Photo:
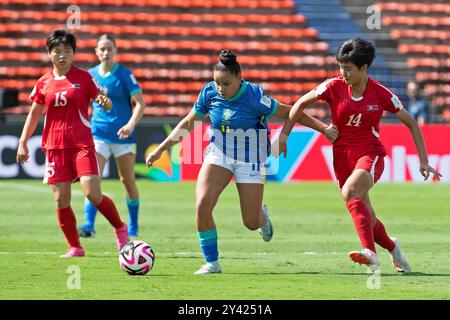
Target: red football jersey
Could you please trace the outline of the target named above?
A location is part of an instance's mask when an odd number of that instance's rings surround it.
[[[90,101],[96,97],[99,91],[91,76],[88,72],[73,66],[66,75],[59,77],[55,77],[52,70],[47,73],[40,78],[34,88],[30,96],[31,100],[39,104],[46,106],[46,114],[42,140],[43,150],[72,148],[77,147],[90,147],[94,146],[89,120],[88,111]]]
[[[369,77],[366,88],[360,98],[353,98],[350,86],[345,83],[343,77],[337,77],[325,81],[315,89],[315,93],[318,99],[325,101],[330,105],[332,114],[332,123],[338,127],[339,133],[339,137],[335,144],[335,147],[361,147],[370,150],[374,148],[384,148],[379,139],[379,124],[384,110],[394,113],[400,111],[403,107],[398,97],[385,87],[375,80]]]

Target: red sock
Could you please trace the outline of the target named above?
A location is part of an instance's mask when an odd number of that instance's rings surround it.
[[[363,248],[367,248],[375,252],[374,233],[371,224],[371,218],[370,213],[366,206],[361,198],[354,198],[346,202],[346,206],[352,217],[354,225],[361,242]]]
[[[122,221],[114,203],[111,199],[104,195],[103,196],[101,203],[95,206],[105,217],[114,228],[117,229],[123,226],[123,221]]]
[[[74,214],[70,206],[66,208],[57,208],[57,216],[61,230],[62,230],[71,248],[72,247],[77,247],[81,248],[81,245],[79,241],[79,238],[76,226],[76,219]]]
[[[395,247],[395,244],[390,238],[387,233],[383,224],[378,218],[377,221],[373,229],[374,236],[374,240],[377,244],[391,252]]]

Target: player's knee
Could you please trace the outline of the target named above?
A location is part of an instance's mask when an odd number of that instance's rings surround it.
[[[55,199],[57,208],[67,208],[70,204],[70,197],[66,196],[61,196],[56,198]]]
[[[69,207],[71,198],[70,193],[65,192],[61,190],[58,191],[60,192],[56,192],[54,193],[54,197],[57,208],[64,208]]]
[[[134,177],[120,177],[120,180],[123,185],[127,188],[133,188],[135,185],[135,181]]]
[[[253,231],[258,229],[260,227],[259,225],[259,221],[258,217],[254,218],[245,218],[243,221],[244,224],[246,228]]]
[[[196,204],[196,210],[198,215],[208,214],[213,210],[215,201],[211,197],[205,196],[199,196],[201,197],[197,197]]]
[[[348,201],[354,198],[362,197],[361,196],[360,192],[353,186],[351,185],[349,186],[344,186],[341,191],[344,201]]]
[[[89,193],[85,194],[86,198],[88,198],[88,199],[92,204],[97,205],[102,201],[103,195],[101,193],[91,192],[87,192]]]

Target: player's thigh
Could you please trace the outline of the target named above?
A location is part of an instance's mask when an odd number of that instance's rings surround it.
[[[100,178],[101,177],[103,176],[103,172],[106,164],[108,160],[108,159],[104,157],[104,156],[97,152],[96,154],[98,165]]]
[[[134,171],[136,156],[134,153],[127,153],[116,158],[116,161],[120,178],[122,182],[130,183],[134,183],[135,179],[135,171]]]
[[[341,190],[343,198],[347,201],[353,198],[361,197],[368,192],[373,185],[373,181],[372,177],[368,171],[363,169],[355,169],[345,182]]]
[[[69,206],[71,201],[71,184],[70,180],[65,182],[57,182],[53,184],[50,184],[54,197],[55,200],[58,208],[65,208]]]
[[[209,163],[203,163],[197,179],[196,188],[196,197],[197,205],[214,205],[222,192],[229,183],[234,174],[230,170],[220,166]]]
[[[252,225],[258,227],[259,223],[262,205],[263,199],[264,185],[259,183],[236,183],[239,195],[240,203],[242,218],[246,226],[247,225]]]
[[[370,175],[372,179],[373,184],[375,184],[380,178],[384,170],[384,157],[383,155],[375,154],[370,154],[363,156],[358,159],[355,166],[355,169],[363,169],[367,171]]]

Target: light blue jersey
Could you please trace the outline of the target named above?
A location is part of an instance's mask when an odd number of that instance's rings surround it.
[[[194,110],[196,114],[202,117],[209,113],[211,121],[211,143],[215,145],[227,157],[241,162],[252,163],[264,163],[270,151],[269,129],[267,123],[267,117],[272,116],[276,111],[278,107],[278,101],[265,95],[262,88],[257,85],[243,80],[239,91],[233,98],[229,99],[221,97],[217,90],[214,82],[210,82],[203,87],[194,106]]]
[[[92,125],[92,132],[95,140],[103,141],[108,143],[127,144],[137,142],[134,131],[128,138],[121,140],[117,134],[118,130],[128,122],[132,115],[131,97],[135,94],[142,91],[131,71],[125,67],[116,63],[110,73],[106,77],[100,72],[102,66],[98,65],[88,70],[98,86],[112,101],[113,108],[107,112],[97,103],[93,101],[93,113],[91,121]]]

